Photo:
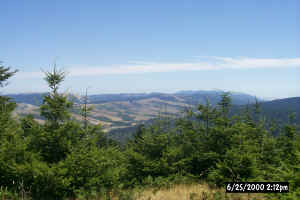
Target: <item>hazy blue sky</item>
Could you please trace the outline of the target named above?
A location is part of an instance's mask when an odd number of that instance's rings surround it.
[[[180,90],[200,90],[219,89],[249,93],[262,97],[281,97],[300,96],[300,0],[294,0],[205,0],[186,1],[182,0],[128,0],[118,1],[88,0],[84,1],[64,0],[43,1],[39,0],[2,0],[1,4],[0,21],[0,59],[7,65],[20,70],[18,74],[10,80],[10,85],[1,91],[5,93],[34,92],[47,91],[47,87],[42,78],[41,69],[49,70],[55,59],[59,67],[68,71],[69,75],[61,91],[81,93],[89,86],[90,93],[149,92],[172,92]]]

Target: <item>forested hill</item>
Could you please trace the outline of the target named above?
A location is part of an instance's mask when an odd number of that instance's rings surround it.
[[[291,97],[293,98],[276,99],[276,100],[261,102],[259,104],[259,111],[261,115],[261,116],[265,116],[268,121],[273,121],[279,123],[281,122],[286,123],[289,121],[289,117],[290,117],[292,113],[294,115],[294,119],[293,119],[295,123],[300,124],[300,97]],[[233,106],[232,111],[232,115],[239,114],[243,114],[241,113],[245,112],[247,106],[249,107],[250,112],[253,116],[255,104],[248,104],[250,105],[244,105],[236,106],[238,105]]]
[[[276,120],[280,120],[284,122],[287,122],[288,120],[289,114],[294,113],[295,113],[295,119],[297,124],[300,124],[300,97],[295,97],[291,98],[288,98],[275,100],[262,103],[261,106],[262,113],[266,115],[268,118]]]
[[[274,100],[262,103],[262,107],[265,111],[265,109],[276,112],[277,111],[279,111],[283,109],[287,111],[300,111],[300,97],[294,97],[290,98],[287,98]]]

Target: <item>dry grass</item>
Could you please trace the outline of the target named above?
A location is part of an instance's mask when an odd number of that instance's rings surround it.
[[[137,200],[210,200],[218,199],[239,200],[260,199],[264,199],[263,195],[255,194],[226,194],[224,189],[212,189],[207,186],[209,185],[201,184],[196,184],[186,185],[180,184],[182,185],[177,185],[172,187],[168,189],[162,189],[158,190],[152,189],[148,189],[142,192],[138,195],[137,196]]]
[[[106,194],[111,198],[99,197],[83,197],[75,199],[76,200],[90,199],[91,200],[105,200],[109,199],[114,200],[264,200],[266,199],[263,194],[226,194],[224,189],[211,189],[208,185],[204,184],[179,184],[174,186],[167,189],[159,189],[151,188],[143,190],[125,191],[130,196],[124,196],[121,198],[117,197],[120,195],[113,194],[113,192]],[[0,187],[0,199],[7,200],[5,197],[5,192],[7,192]],[[69,200],[74,200],[73,198],[69,198]],[[27,200],[27,197],[22,199]]]

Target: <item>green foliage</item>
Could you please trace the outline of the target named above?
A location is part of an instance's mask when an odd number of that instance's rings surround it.
[[[3,87],[7,85],[7,80],[15,74],[18,70],[10,71],[10,67],[5,67],[0,60],[0,87]]]
[[[218,105],[222,115],[224,118],[228,118],[228,116],[230,109],[232,105],[232,103],[231,105],[232,100],[230,96],[230,93],[227,92],[221,95],[221,99],[219,103],[216,105]]]
[[[16,105],[15,103],[10,101],[10,98],[4,96],[0,96],[0,117],[1,122],[5,122],[9,121],[10,116],[11,112],[15,109]],[[7,80],[17,72],[19,70],[11,71],[10,72],[10,68],[2,65],[2,62],[0,62],[0,86],[1,88],[7,85]]]
[[[74,196],[78,190],[82,190],[92,192],[93,190],[99,192],[100,188],[111,189],[117,186],[123,169],[120,166],[123,160],[122,156],[118,149],[114,148],[100,149],[95,146],[91,146],[88,144],[82,144],[72,150],[72,151],[64,161],[59,163],[59,167],[62,173],[61,175],[68,183],[68,195]]]
[[[206,99],[206,104],[205,106],[200,104],[198,107],[198,111],[201,112],[195,117],[197,118],[202,121],[203,121],[205,125],[206,135],[208,135],[209,130],[210,126],[213,121],[213,120],[217,118],[219,114],[216,109],[217,108],[212,107],[208,99]]]
[[[233,149],[235,150],[230,150],[226,152],[224,160],[216,164],[216,168],[211,171],[208,177],[208,180],[211,181],[219,186],[223,186],[225,182],[234,181],[249,181],[256,178],[257,172],[255,160],[251,155],[243,154],[237,149]]]
[[[65,78],[65,72],[56,69],[55,65],[54,68],[52,72],[45,72],[46,77],[45,78],[51,90],[52,91],[48,95],[44,96],[43,103],[40,107],[41,112],[41,116],[45,118],[47,123],[49,124],[50,128],[54,128],[58,127],[59,123],[62,123],[69,119],[70,119],[70,114],[69,110],[71,109],[73,104],[69,101],[68,100],[67,96],[63,94],[59,94],[57,90],[58,90],[59,86],[61,83]]]
[[[19,195],[15,192],[8,191],[8,189],[6,188],[2,188],[2,185],[0,188],[0,198],[3,199],[17,200],[19,199]]]
[[[58,124],[61,123],[65,122],[66,120],[70,119],[70,114],[68,110],[72,108],[72,103],[67,100],[67,96],[65,96],[62,94],[53,93],[48,95],[44,97],[44,101],[40,108],[41,110],[41,116],[45,118],[51,127],[58,127]]]
[[[44,78],[46,82],[47,82],[49,87],[50,87],[53,92],[53,93],[57,93],[57,91],[60,85],[64,80],[66,76],[66,73],[64,71],[56,69],[56,64],[54,64],[54,66],[53,70],[49,72],[45,72],[45,78]]]
[[[118,198],[120,199],[118,200],[135,200],[136,199],[134,195],[133,195],[131,191],[124,191],[126,192],[122,192],[120,193]]]

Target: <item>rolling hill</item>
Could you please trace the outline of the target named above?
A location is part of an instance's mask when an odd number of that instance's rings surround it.
[[[171,94],[159,93],[118,94],[108,94],[92,95],[88,96],[88,106],[93,108],[89,116],[90,123],[101,123],[107,131],[108,130],[118,128],[127,128],[150,120],[159,116],[177,117],[186,107],[192,107],[200,103],[204,103],[207,97],[214,106],[220,99],[220,95],[224,92],[220,91],[183,91]],[[22,116],[29,114],[34,115],[37,119],[42,120],[42,119],[39,115],[39,106],[43,102],[43,97],[47,93],[35,93],[31,94],[15,94],[7,95],[14,101],[18,103],[18,107],[15,114]],[[232,93],[233,104],[238,105],[243,105],[249,102],[252,103],[255,101],[255,97],[250,95],[239,93]],[[81,97],[73,95],[69,95],[69,97],[75,104],[75,108],[73,111],[73,118],[79,120],[81,119],[79,112],[79,108],[82,101]]]
[[[180,116],[185,108],[194,107],[205,102],[205,98],[208,98],[212,105],[214,105],[218,102],[223,91],[181,91],[173,94],[159,93],[120,94],[108,94],[92,95],[88,96],[88,106],[93,108],[89,116],[89,121],[94,124],[101,123],[105,130],[120,129],[126,129],[131,130],[131,128],[138,124],[148,122],[160,116],[166,116],[173,118]],[[296,112],[296,120],[300,125],[300,97],[296,97],[269,101],[264,101],[260,100],[262,113],[265,116],[270,119],[274,119],[285,122],[288,120],[288,112]],[[32,114],[34,117],[42,122],[43,120],[39,115],[39,106],[42,102],[42,98],[47,93],[37,93],[33,94],[21,94],[7,95],[19,104],[16,110],[16,115],[23,116],[27,114]],[[255,101],[255,97],[247,94],[231,92],[233,107],[236,112],[241,112],[246,104],[253,104]],[[75,108],[73,111],[72,117],[77,120],[81,120],[79,109],[82,101],[81,97],[73,95],[68,95],[74,102]]]

